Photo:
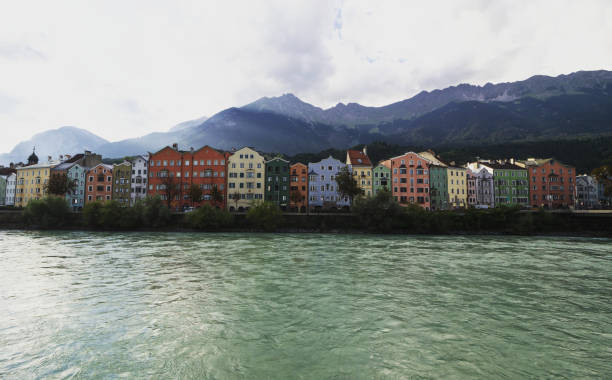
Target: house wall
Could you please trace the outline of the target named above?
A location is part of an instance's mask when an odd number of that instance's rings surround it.
[[[429,162],[414,152],[410,152],[405,154],[391,159],[392,193],[394,197],[401,205],[416,204],[428,210],[432,209],[431,208],[429,189]]]

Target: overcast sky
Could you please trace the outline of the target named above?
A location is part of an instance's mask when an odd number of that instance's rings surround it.
[[[0,0],[0,152],[8,152],[14,145],[38,132],[68,125],[84,128],[112,141],[165,130],[180,122],[214,114],[230,106],[241,106],[264,96],[275,96],[290,92],[310,103],[326,108],[340,102],[379,106],[413,96],[419,92],[464,83],[480,84],[520,80],[535,74],[557,75],[581,70],[612,69],[612,1],[511,0],[393,1],[152,1],[109,0],[97,1],[18,1]]]

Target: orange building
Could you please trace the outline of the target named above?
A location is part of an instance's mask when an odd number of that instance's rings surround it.
[[[431,208],[429,189],[429,161],[416,153],[409,152],[391,159],[392,194],[397,202],[402,205],[411,204],[417,204],[427,210]]]
[[[112,187],[113,183],[112,170],[112,165],[98,164],[87,171],[86,175],[85,192],[85,203],[96,201],[109,201],[112,197]]]
[[[227,164],[227,154],[206,146],[198,150],[180,151],[177,144],[173,144],[172,148],[168,146],[155,153],[149,153],[149,174],[148,195],[158,195],[165,201],[171,195],[171,208],[179,210],[189,206],[200,206],[204,204],[209,204],[219,207],[225,207],[227,196],[226,182]],[[193,203],[189,195],[190,186],[194,184],[199,186],[202,191],[202,201]],[[223,198],[221,202],[214,202],[211,197],[212,188],[216,186],[221,193]],[[174,186],[176,190],[168,192],[166,186]]]
[[[308,208],[308,169],[307,165],[301,163],[297,163],[290,166],[290,208],[298,210],[300,212],[305,212]],[[293,202],[296,197],[300,197],[301,201]],[[297,196],[293,194],[298,194]]]
[[[517,161],[514,163],[528,170],[529,182],[529,203],[532,207],[565,208],[574,205],[574,198],[576,174],[575,168],[564,164],[552,158],[542,159],[529,158],[523,161]]]

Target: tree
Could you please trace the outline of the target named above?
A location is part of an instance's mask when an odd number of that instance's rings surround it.
[[[236,190],[235,192],[231,194],[231,199],[235,202],[236,210],[238,207],[238,203],[241,198],[241,196],[240,192]]]
[[[194,184],[192,184],[189,189],[188,194],[191,201],[192,206],[193,208],[194,203],[199,203],[202,199],[202,190],[198,185]]]
[[[257,204],[250,208],[246,216],[247,219],[255,228],[266,231],[274,231],[278,226],[282,224],[283,218],[282,212],[276,204],[272,202],[264,202]]]
[[[345,165],[336,176],[335,180],[337,183],[337,187],[338,191],[342,197],[348,197],[352,206],[354,197],[361,194],[361,190],[358,185],[354,179],[351,172],[348,169]]]
[[[604,184],[604,194],[607,198],[612,195],[612,165],[605,165],[600,167],[593,170],[592,173],[593,177],[595,177],[598,182]]]
[[[211,191],[211,201],[214,206],[216,206],[221,203],[223,202],[223,193],[219,190],[217,185],[213,185]]]
[[[28,202],[23,214],[24,220],[28,225],[44,228],[56,228],[61,227],[69,222],[71,215],[70,209],[65,198],[57,196],[49,196],[39,200],[34,199]]]
[[[180,195],[181,191],[180,185],[176,179],[173,175],[174,174],[167,171],[161,171],[163,177],[162,178],[162,185],[164,194],[166,197],[167,208],[171,208],[172,201],[179,195]]]
[[[296,191],[291,191],[290,194],[290,200],[299,211],[299,205],[298,205],[302,200],[302,194]]]
[[[63,196],[70,192],[73,192],[76,188],[75,182],[68,177],[66,173],[52,173],[48,181],[44,186],[45,192],[51,195]]]

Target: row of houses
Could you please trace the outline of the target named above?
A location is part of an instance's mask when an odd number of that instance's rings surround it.
[[[55,161],[49,157],[47,162],[39,163],[35,152],[28,159],[28,163],[0,170],[0,204],[24,206],[32,199],[39,199],[45,195],[45,186],[53,174],[64,174],[75,183],[74,190],[65,195],[73,210],[78,211],[88,202],[115,200],[125,206],[133,205],[137,200],[156,195],[160,197],[176,210],[208,204],[233,211],[247,210],[254,202],[271,201],[284,210],[305,211],[309,209],[344,208],[350,206],[350,199],[339,192],[336,177],[342,170],[348,169],[364,197],[374,196],[383,189],[390,192],[395,200],[403,205],[416,204],[428,210],[443,210],[472,207],[489,208],[502,205],[528,207],[564,208],[569,207],[594,208],[601,204],[603,197],[603,186],[587,175],[576,175],[575,168],[554,159],[500,160],[479,159],[460,166],[453,162],[445,163],[432,151],[410,152],[372,164],[366,150],[348,150],[344,162],[330,156],[318,162],[293,164],[279,156],[268,160],[260,153],[248,146],[228,153],[206,146],[199,149],[181,150],[175,145],[112,165],[102,163],[102,157],[89,151],[73,156],[61,156]],[[202,190],[200,199],[192,199],[191,190],[194,186]]]

